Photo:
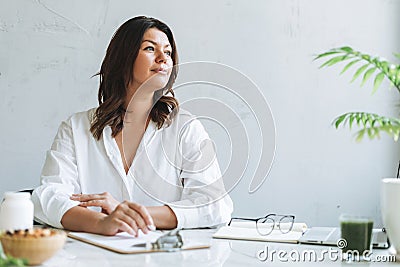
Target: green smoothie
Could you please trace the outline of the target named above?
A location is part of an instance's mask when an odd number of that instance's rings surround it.
[[[343,218],[340,223],[341,227],[341,238],[346,240],[347,246],[343,248],[343,252],[346,252],[350,250],[358,250],[360,257],[364,252],[366,250],[370,250],[371,238],[372,231],[373,225],[373,221],[367,218],[363,219],[355,217],[353,218]]]

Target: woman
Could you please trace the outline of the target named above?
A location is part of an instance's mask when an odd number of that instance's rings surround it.
[[[177,75],[178,56],[173,36],[169,27],[157,19],[140,16],[128,20],[115,33],[109,45],[99,73],[100,83],[98,96],[99,106],[95,109],[75,114],[61,124],[51,148],[48,152],[41,176],[41,185],[34,190],[32,198],[35,205],[35,216],[37,220],[57,227],[75,231],[82,231],[108,235],[113,235],[122,231],[137,236],[139,230],[146,233],[155,226],[162,229],[203,227],[215,225],[229,221],[232,210],[232,201],[226,193],[217,161],[208,136],[200,122],[187,112],[180,110],[172,88]]]

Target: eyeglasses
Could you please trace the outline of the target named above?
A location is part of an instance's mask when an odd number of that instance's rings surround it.
[[[255,222],[257,231],[260,235],[265,236],[270,234],[275,228],[279,229],[281,233],[285,234],[290,232],[292,230],[294,223],[295,217],[296,216],[292,215],[269,214],[264,217],[256,218],[243,218],[237,217],[232,218],[228,224],[229,227],[233,222],[246,221],[251,221]]]

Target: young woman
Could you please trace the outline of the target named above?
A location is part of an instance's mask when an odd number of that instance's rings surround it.
[[[220,171],[209,137],[202,125],[194,116],[180,109],[172,88],[177,76],[178,55],[172,32],[168,26],[157,19],[140,16],[128,20],[115,33],[109,45],[99,73],[100,83],[98,95],[99,107],[87,111],[74,114],[61,124],[51,148],[48,152],[41,176],[41,185],[34,190],[32,197],[35,207],[35,216],[37,220],[53,226],[70,230],[112,235],[123,231],[137,236],[139,229],[146,234],[154,226],[161,229],[205,227],[228,222],[233,208],[232,202],[225,190]]]

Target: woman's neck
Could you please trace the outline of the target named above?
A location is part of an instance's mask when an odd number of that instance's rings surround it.
[[[140,93],[135,90],[129,90],[126,98],[124,107],[126,111],[125,112],[125,121],[133,122],[138,123],[146,123],[151,110],[153,106],[153,102],[154,92],[146,92],[142,89]]]

